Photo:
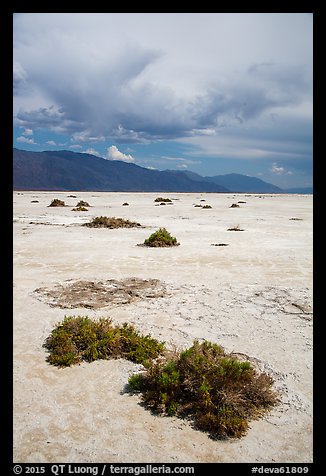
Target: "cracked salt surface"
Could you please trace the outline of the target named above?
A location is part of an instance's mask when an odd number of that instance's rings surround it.
[[[229,209],[231,197],[223,194],[179,194],[173,207],[154,207],[155,194],[78,193],[78,198],[90,202],[93,208],[78,218],[68,207],[58,210],[46,208],[53,197],[67,199],[68,192],[33,192],[15,193],[14,215],[14,461],[19,462],[142,462],[308,462],[312,461],[312,328],[312,196],[265,196],[264,201],[253,195],[246,195],[246,205],[236,210],[237,221],[245,232],[232,234],[226,230],[234,221],[234,210]],[[194,430],[188,422],[153,415],[142,407],[137,396],[122,393],[129,375],[140,370],[127,360],[100,361],[60,370],[46,364],[43,343],[53,328],[67,313],[67,308],[55,305],[77,282],[94,283],[96,294],[83,296],[85,289],[75,288],[74,298],[93,307],[75,307],[77,303],[70,301],[69,314],[83,314],[94,318],[110,316],[117,325],[127,321],[141,331],[178,348],[190,347],[194,339],[215,341],[228,351],[239,354],[273,377],[281,398],[281,403],[260,420],[252,422],[247,435],[239,441],[211,441],[205,433]],[[148,236],[148,230],[94,230],[79,226],[94,216],[118,216],[145,224],[152,229],[163,225],[181,244],[175,249],[149,249],[136,246]],[[96,307],[120,283],[131,278],[163,282],[164,293],[152,298],[142,294]],[[212,206],[209,215],[193,207],[194,201],[206,198]],[[213,247],[211,243],[229,243],[228,247]],[[38,199],[39,204],[30,204],[31,196]],[[126,200],[131,207],[121,207]],[[33,291],[42,288],[43,294]],[[300,221],[289,219],[300,216]]]

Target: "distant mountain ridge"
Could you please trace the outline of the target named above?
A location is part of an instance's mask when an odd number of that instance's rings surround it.
[[[217,184],[204,181],[196,182],[184,175],[177,176],[169,171],[160,171],[147,169],[134,164],[121,161],[111,161],[89,154],[66,151],[51,151],[35,152],[13,149],[13,187],[17,190],[72,190],[95,191],[113,191],[148,192],[152,191],[163,192],[229,192],[226,188]]]
[[[213,183],[218,183],[223,186],[235,192],[258,193],[281,193],[284,191],[282,189],[272,184],[266,182],[258,178],[239,174],[231,173],[231,174],[212,176],[214,177],[205,177],[205,181],[206,180]]]
[[[223,186],[229,190],[233,192],[244,193],[284,193],[284,190],[274,185],[264,181],[258,178],[234,173],[209,177],[209,176],[202,177],[196,173],[190,172],[184,172],[187,176],[193,180],[204,180],[208,182],[215,183]]]
[[[121,161],[111,161],[90,154],[74,152],[65,150],[34,152],[13,148],[13,189],[18,190],[49,190],[118,191],[141,192],[204,192],[225,193],[230,192],[253,193],[313,193],[311,192],[283,190],[276,186],[260,179],[239,174],[229,174],[210,177],[203,177],[193,172],[170,170],[161,171],[144,168],[134,164]]]
[[[287,193],[292,194],[313,194],[313,187],[294,187],[296,188],[291,188],[283,190]]]

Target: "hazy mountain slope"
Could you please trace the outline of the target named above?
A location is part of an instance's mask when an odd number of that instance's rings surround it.
[[[34,152],[14,149],[13,160],[13,183],[14,189],[47,190],[87,190],[110,191],[159,191],[192,192],[219,192],[228,190],[215,183],[207,182],[203,178],[201,182],[192,180],[184,174],[175,174],[171,172],[151,170],[121,161],[111,161],[88,154],[65,151],[52,151]]]
[[[239,174],[231,173],[233,174],[219,175],[211,177],[204,177],[204,180],[209,181],[213,183],[217,183],[227,188],[231,191],[235,192],[258,193],[285,193],[282,189],[274,185],[264,181],[258,178]]]

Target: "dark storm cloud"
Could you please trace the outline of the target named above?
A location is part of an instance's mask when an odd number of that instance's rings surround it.
[[[22,127],[34,129],[48,129],[69,135],[77,142],[113,140],[117,142],[147,142],[162,139],[193,139],[197,146],[209,152],[213,151],[213,146],[236,136],[246,143],[257,140],[268,143],[272,140],[290,144],[295,134],[296,120],[302,119],[302,135],[308,138],[307,130],[312,119],[312,58],[311,17],[303,14],[106,14],[19,14],[15,21],[14,52],[15,122]],[[240,145],[235,153],[242,154]]]
[[[27,127],[61,127],[62,132],[73,133],[88,131],[93,135],[116,136],[115,131],[120,131],[120,139],[123,131],[126,138],[130,135],[135,139],[175,138],[192,135],[200,129],[228,127],[258,118],[265,112],[272,108],[299,104],[307,86],[297,68],[293,71],[283,71],[279,66],[276,74],[273,67],[269,68],[270,75],[265,74],[263,78],[253,70],[228,84],[219,84],[191,101],[179,98],[169,88],[155,87],[149,83],[135,84],[136,77],[157,57],[147,52],[138,53],[138,62],[135,56],[129,69],[123,61],[121,69],[116,65],[113,75],[111,66],[88,76],[81,81],[77,79],[73,81],[73,87],[67,87],[72,78],[66,80],[67,86],[58,88],[56,80],[47,85],[47,93],[54,103],[61,105],[59,110],[52,106],[30,111],[19,110],[16,117],[20,124]]]
[[[257,118],[266,111],[273,108],[282,107],[299,104],[306,95],[308,99],[311,93],[311,87],[304,68],[292,67],[286,65],[263,64],[252,66],[239,77],[231,79],[228,83],[215,88],[211,87],[204,96],[196,98],[192,106],[192,117],[197,121],[197,127],[223,127],[237,123],[242,123],[248,120]]]

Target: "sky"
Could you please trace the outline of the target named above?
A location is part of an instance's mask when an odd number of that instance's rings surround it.
[[[305,13],[15,13],[13,19],[13,75],[14,147],[26,150],[67,150],[90,153],[108,160],[121,160],[152,169],[192,171],[204,176],[237,173],[257,177],[283,188],[311,186],[313,165],[312,133],[313,119],[313,14]]]

